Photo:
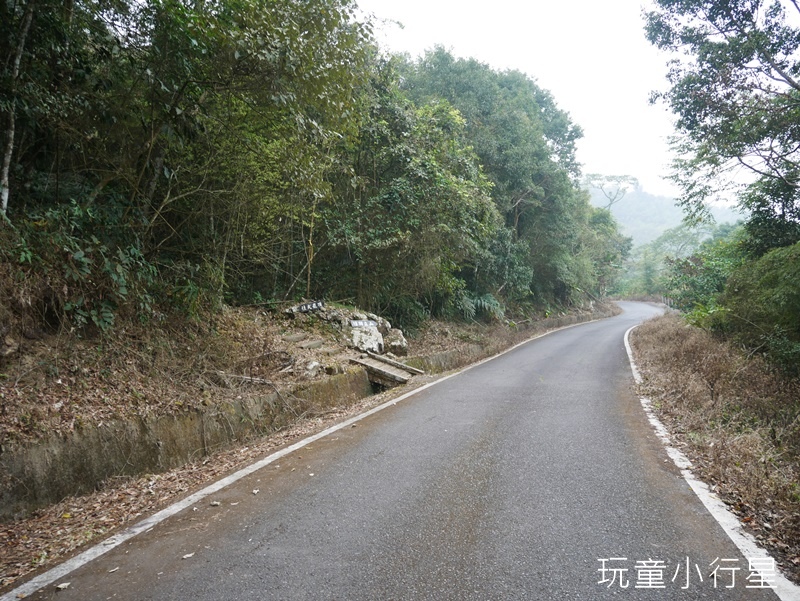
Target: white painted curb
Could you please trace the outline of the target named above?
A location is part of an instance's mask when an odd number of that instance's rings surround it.
[[[641,404],[656,434],[662,442],[668,454],[680,471],[685,480],[706,508],[720,525],[745,558],[750,559],[773,559],[757,542],[752,535],[744,530],[738,519],[706,484],[696,478],[691,470],[693,464],[682,452],[673,446],[668,431],[653,411],[651,400],[640,396]],[[762,574],[775,583],[774,591],[781,601],[800,601],[800,587],[791,582],[777,570],[775,574]],[[642,377],[635,362],[629,340],[630,334],[638,325],[626,330],[624,341],[634,379],[638,385],[642,381]]]
[[[23,584],[0,597],[0,601],[16,601],[56,582],[70,573],[143,532],[149,530],[168,518],[212,495],[243,478],[291,453],[399,402],[455,376],[512,351],[521,346],[534,340],[558,331],[599,321],[595,319],[557,328],[534,336],[496,354],[406,393],[371,409],[284,448],[212,484],[110,537]]]

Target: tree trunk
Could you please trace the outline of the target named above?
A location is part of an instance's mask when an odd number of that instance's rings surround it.
[[[8,126],[2,166],[2,171],[0,175],[0,214],[6,216],[10,192],[10,169],[14,146],[16,115],[16,85],[19,75],[20,65],[28,32],[31,24],[35,2],[31,0],[26,8],[19,39],[13,61],[11,84],[11,102],[8,111]]]

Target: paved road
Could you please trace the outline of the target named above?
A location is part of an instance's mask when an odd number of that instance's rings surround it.
[[[52,586],[32,598],[74,599],[299,600],[430,600],[777,599],[770,591],[745,589],[748,565],[683,481],[653,434],[634,393],[622,336],[628,327],[659,312],[650,305],[624,302],[624,315],[553,333],[441,383],[287,457],[215,495],[219,507],[202,502],[69,575],[70,588],[57,592]],[[663,583],[664,589],[641,588]]]

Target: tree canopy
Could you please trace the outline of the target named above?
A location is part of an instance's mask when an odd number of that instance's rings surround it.
[[[706,201],[717,195],[732,194],[747,213],[743,234],[730,242],[706,247],[688,258],[672,261],[671,282],[683,308],[692,312],[696,320],[737,338],[749,347],[766,352],[778,364],[796,369],[800,337],[792,324],[800,323],[794,268],[800,234],[800,29],[800,5],[792,0],[655,0],[655,9],[647,14],[647,35],[654,45],[677,54],[669,71],[670,90],[660,95],[677,117],[679,159],[675,165],[675,179],[684,187],[681,201],[692,219],[701,218],[707,211]]]
[[[0,80],[3,151],[0,244],[4,278],[20,282],[52,325],[112,327],[120,315],[148,319],[166,309],[194,315],[223,303],[250,303],[314,297],[352,301],[412,324],[430,314],[501,315],[504,304],[531,309],[578,304],[605,293],[629,247],[609,215],[591,207],[580,186],[574,143],[582,133],[551,95],[523,73],[498,71],[437,49],[418,60],[385,56],[372,39],[370,22],[360,17],[352,0],[222,0],[200,3],[183,0],[114,0],[110,2],[17,0],[0,5],[0,42],[4,58]],[[11,306],[9,286],[0,300]]]
[[[796,2],[776,0],[655,0],[656,9],[647,14],[647,36],[658,48],[675,52],[669,72],[670,90],[657,96],[665,100],[677,117],[676,126],[680,136],[677,145],[676,178],[683,187],[682,202],[694,217],[703,215],[705,201],[726,192],[738,193],[738,201],[754,215],[752,234],[760,237],[762,251],[791,242],[787,237],[797,236],[800,172],[800,128],[800,29],[795,25],[800,9]],[[781,232],[774,244],[763,237],[768,234],[763,227],[765,219]]]

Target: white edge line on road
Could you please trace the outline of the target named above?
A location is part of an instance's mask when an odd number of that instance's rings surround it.
[[[650,399],[640,397],[641,404],[647,417],[670,457],[679,469],[683,477],[696,495],[746,559],[774,559],[757,542],[752,535],[744,530],[736,515],[730,511],[717,495],[709,489],[708,485],[696,478],[691,470],[693,464],[682,452],[673,446],[668,431],[655,414]],[[767,574],[759,570],[765,578],[772,580],[775,585],[773,590],[782,601],[800,601],[800,587],[791,582],[779,571]],[[642,383],[642,376],[635,362],[628,336],[638,325],[626,330],[624,341],[634,379],[637,384]]]
[[[561,330],[600,321],[596,319],[560,327],[534,336],[498,353],[413,390],[286,447],[217,481],[95,545],[14,589],[0,597],[0,601],[15,601],[26,597],[62,579],[70,573],[141,533],[149,530],[168,518],[194,505],[209,496],[295,451],[387,408],[446,380],[512,351],[534,340]]]

